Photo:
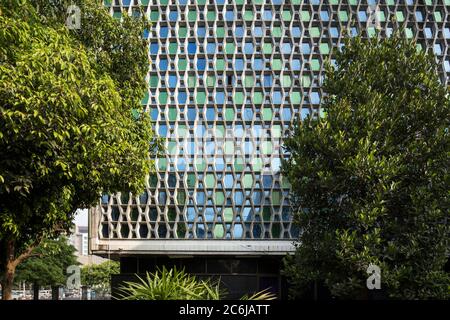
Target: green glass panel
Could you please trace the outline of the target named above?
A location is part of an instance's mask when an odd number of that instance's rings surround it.
[[[272,194],[272,204],[275,205],[280,205],[281,201],[281,192],[279,191],[273,191]]]
[[[245,174],[243,178],[243,182],[244,188],[251,188],[253,184],[253,178],[251,174]]]
[[[232,222],[233,218],[233,212],[232,208],[225,208],[223,212],[223,217],[225,222]]]
[[[187,176],[187,186],[191,188],[195,187],[196,179],[196,175],[193,173],[188,173]]]
[[[285,87],[290,87],[292,83],[291,78],[291,76],[289,75],[284,75],[282,78],[282,86]]]
[[[216,65],[216,70],[219,71],[224,71],[225,67],[225,63],[224,59],[217,59],[216,62],[215,67]]]
[[[168,115],[169,121],[176,121],[177,116],[177,112],[176,108],[172,107],[170,107],[169,110],[169,117]]]
[[[190,88],[194,88],[196,85],[196,76],[194,76],[190,75],[189,77],[188,75],[188,87]]]
[[[158,169],[161,171],[165,171],[167,168],[167,160],[164,158],[162,158],[157,160],[158,164]]]
[[[308,11],[301,11],[301,20],[304,21],[310,21],[311,17],[310,16],[310,12]]]
[[[235,116],[235,112],[233,108],[229,107],[227,109],[226,107],[225,114],[225,120],[228,121],[233,121]]]
[[[259,158],[253,158],[252,163],[254,173],[255,172],[261,171],[262,169],[263,164],[262,159],[258,157]]]
[[[272,64],[272,68],[273,70],[277,70],[278,71],[282,69],[282,60],[280,59],[273,59]]]
[[[153,174],[149,176],[149,184],[150,188],[155,188],[157,187],[158,179],[157,175],[155,174]],[[158,159],[161,160],[163,159]]]
[[[271,215],[271,211],[270,207],[264,207],[263,210],[263,220],[267,222],[270,221]]]
[[[263,141],[261,145],[261,149],[262,153],[266,155],[274,153],[273,152],[273,147],[272,142],[268,141]]]
[[[143,105],[146,105],[148,102],[149,98],[149,94],[147,91],[141,101],[142,106]]]
[[[313,71],[317,71],[320,70],[320,63],[318,59],[313,59],[311,62],[311,67]]]
[[[169,154],[173,155],[177,154],[177,142],[175,141],[169,141],[168,144],[167,150]]]
[[[187,68],[187,60],[185,59],[179,59],[177,66],[178,66],[178,70],[181,71],[185,71]]]
[[[254,80],[253,76],[249,75],[245,76],[245,87],[253,87],[254,85]]]
[[[216,12],[214,11],[208,11],[207,14],[207,20],[210,21],[215,21],[216,17]]]
[[[233,43],[226,43],[225,48],[225,54],[233,54],[235,50],[235,44]]]
[[[246,0],[235,0],[235,3],[238,5],[243,5],[245,1]]]
[[[348,20],[348,15],[347,11],[339,11],[339,19],[344,22],[347,22]]]
[[[186,195],[185,191],[181,190],[180,190],[178,191],[177,192],[177,204],[180,205],[185,205],[186,203]]]
[[[358,0],[349,0],[349,3],[352,5],[357,5],[358,4]]]
[[[367,28],[367,31],[368,37],[374,37],[376,33],[376,31],[374,27],[371,27]]]
[[[243,104],[244,102],[244,93],[242,92],[235,92],[234,97],[234,103],[237,104]]]
[[[158,86],[159,79],[158,76],[150,76],[150,87],[155,88]]]
[[[169,45],[169,54],[176,54],[177,52],[177,43],[171,42]]]
[[[218,205],[223,205],[225,200],[224,192],[220,192],[220,191],[215,193],[215,204]]]
[[[174,208],[169,208],[168,211],[167,215],[168,219],[168,221],[175,221],[176,219],[176,209]]]
[[[263,121],[271,121],[272,119],[272,109],[267,107],[263,109],[263,111],[262,115]]]
[[[193,22],[191,21],[195,21],[197,16],[197,12],[195,11],[189,11],[188,14],[188,21]]]
[[[378,18],[381,22],[385,22],[386,21],[386,17],[384,11],[379,11],[378,14]]]
[[[286,177],[282,176],[281,179],[281,187],[284,188],[290,188],[291,186],[291,184],[290,184],[288,179]]]
[[[169,0],[160,0],[160,4],[165,5],[167,5]]]
[[[103,3],[105,6],[110,6],[112,1],[113,0],[104,0]]]
[[[243,171],[244,167],[244,162],[242,158],[240,157],[239,157],[235,159],[234,168],[236,172],[241,171]]]
[[[278,238],[280,237],[281,229],[280,224],[278,223],[273,223],[272,226],[272,231],[271,229],[272,237],[274,238]]]
[[[215,187],[215,178],[213,174],[207,174],[205,178],[205,185],[207,188],[211,188]]]
[[[290,11],[288,10],[284,10],[282,14],[282,17],[283,21],[290,21],[292,19],[292,15]]]
[[[149,0],[140,0],[141,5],[148,5],[149,4]]]
[[[291,0],[292,4],[297,5],[301,4],[303,1],[304,0],[292,0],[292,2]]]
[[[270,43],[264,43],[263,46],[263,53],[266,54],[271,54],[272,52],[272,44]]]
[[[252,21],[253,19],[253,12],[251,11],[245,11],[244,16],[244,20],[247,21]]]
[[[442,17],[441,12],[437,11],[434,12],[434,17],[436,22],[442,22]]]
[[[215,76],[211,75],[208,75],[207,78],[207,86],[210,87],[214,87],[215,85],[215,80],[216,82]]]
[[[413,33],[411,29],[412,28],[405,28],[405,34],[407,38],[413,38]]]
[[[330,50],[329,49],[329,45],[326,43],[321,43],[319,49],[320,49],[320,53],[323,54],[329,54]]]
[[[225,31],[224,27],[217,27],[216,30],[216,35],[219,39],[220,38],[224,37],[225,33]]]
[[[310,76],[303,76],[302,79],[302,85],[305,87],[310,87],[311,83],[311,81]]]
[[[279,125],[273,125],[271,129],[271,131],[272,137],[276,138],[280,138],[282,133],[281,126]]]
[[[206,0],[198,0],[196,1],[198,5],[205,5],[206,4]]]
[[[178,31],[178,37],[181,38],[185,38],[187,34],[187,28],[185,27],[180,27]]]
[[[226,141],[224,145],[224,153],[227,155],[234,155],[234,142],[232,141]]]
[[[120,19],[122,15],[122,13],[120,12],[114,12],[113,14],[113,18],[118,19]]]
[[[167,92],[160,92],[159,95],[159,103],[162,104],[166,104],[167,102],[168,96]]]
[[[158,21],[159,17],[159,11],[157,10],[152,10],[150,14],[150,20],[156,22]]]
[[[282,35],[282,28],[280,27],[273,27],[272,34],[273,37],[281,37]]]
[[[403,22],[404,20],[404,15],[402,11],[397,11],[396,14],[396,18],[398,22]]]
[[[263,102],[263,93],[261,92],[255,92],[253,95],[253,103],[256,104],[262,104]]]
[[[178,238],[183,238],[185,237],[186,229],[186,224],[181,222],[180,222],[178,223],[177,224],[177,234]]]
[[[204,159],[196,159],[195,162],[195,164],[197,171],[204,171],[206,167],[206,163]]]
[[[320,35],[320,29],[317,27],[312,27],[309,29],[309,33],[311,37],[319,37]]]
[[[222,224],[216,224],[214,228],[213,234],[214,232],[214,238],[223,238],[224,236],[224,228]]]
[[[206,93],[202,91],[198,92],[197,93],[196,100],[197,104],[204,104],[206,100]]]
[[[301,102],[301,93],[299,92],[292,92],[290,95],[290,97],[291,103],[296,104],[300,104]]]

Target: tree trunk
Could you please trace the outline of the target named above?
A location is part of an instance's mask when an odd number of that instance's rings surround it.
[[[7,241],[6,243],[4,255],[2,258],[4,267],[4,273],[2,281],[2,300],[12,300],[12,291],[14,280],[16,265],[14,258],[14,241]]]
[[[40,287],[39,284],[35,283],[33,285],[33,300],[39,300],[39,291]]]
[[[57,286],[53,286],[51,287],[52,291],[52,300],[59,300],[59,288],[61,287]]]

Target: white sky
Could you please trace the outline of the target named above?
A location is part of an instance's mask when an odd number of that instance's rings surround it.
[[[75,224],[79,226],[88,226],[88,210],[86,209],[79,209],[76,214],[75,217]]]

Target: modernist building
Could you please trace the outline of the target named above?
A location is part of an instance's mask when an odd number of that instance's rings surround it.
[[[374,37],[378,28],[382,37],[389,36],[395,25],[403,25],[406,37],[416,39],[420,49],[433,51],[442,65],[441,78],[447,84],[450,65],[448,46],[450,39],[450,0],[362,0],[104,0],[112,15],[120,19],[123,10],[131,13],[136,5],[141,5],[154,24],[146,35],[150,40],[149,52],[151,67],[148,76],[149,90],[142,102],[154,121],[156,133],[165,138],[166,156],[157,160],[157,174],[149,178],[147,191],[140,195],[120,194],[103,196],[97,207],[90,210],[90,248],[93,253],[120,258],[123,279],[132,274],[155,270],[155,265],[184,265],[187,271],[203,275],[219,275],[233,296],[268,287],[279,293],[284,284],[279,274],[281,257],[294,249],[292,242],[298,232],[292,224],[288,199],[289,185],[279,174],[281,151],[280,139],[292,123],[307,116],[320,117],[321,87],[324,63],[341,44],[344,33]]]

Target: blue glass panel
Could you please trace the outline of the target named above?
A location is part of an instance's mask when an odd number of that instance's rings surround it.
[[[311,51],[310,44],[308,43],[302,43],[301,48],[301,52],[304,54],[309,54]]]
[[[177,168],[178,170],[183,171],[186,169],[186,160],[183,158],[179,158],[177,162]]]
[[[251,121],[253,118],[253,110],[250,108],[245,108],[243,114],[244,112],[244,120],[247,121]]]
[[[188,121],[195,121],[197,113],[196,109],[193,107],[189,107],[187,111],[187,115]]]
[[[209,207],[207,208],[206,208],[204,216],[206,221],[209,222],[215,221],[214,220],[214,216],[215,216],[213,208]]]
[[[272,20],[272,11],[270,10],[264,10],[263,16],[263,20],[269,21]]]
[[[238,191],[236,191],[234,195],[234,201],[236,205],[241,205],[243,204],[244,196],[242,192]]]
[[[254,27],[253,33],[255,37],[261,37],[263,36],[263,32],[262,27],[256,27],[258,26]]]
[[[232,174],[226,174],[224,180],[225,189],[226,188],[232,188],[234,183],[234,179]]]
[[[189,0],[178,0],[178,3],[181,5],[186,5],[188,1]]]
[[[216,95],[216,103],[219,104],[224,104],[225,98],[225,93],[223,92],[217,92]]]
[[[273,92],[272,96],[272,100],[274,104],[281,104],[282,102],[282,95],[280,91],[276,91],[274,92]]]
[[[160,30],[160,37],[163,38],[167,38],[168,34],[168,27],[161,27]]]
[[[196,215],[194,207],[188,207],[187,210],[187,221],[189,222],[193,222],[194,220]]]
[[[177,76],[175,75],[169,75],[169,88],[176,88],[177,84]]]
[[[160,136],[165,137],[167,136],[167,126],[165,125],[160,125],[159,130],[159,132],[158,130]]]
[[[157,42],[152,42],[150,45],[150,53],[153,54],[157,54],[158,52],[159,46]]]
[[[225,2],[225,0],[216,0],[216,3],[220,5],[223,5]]]
[[[265,75],[264,78],[264,86],[267,87],[271,87],[273,82],[273,77],[270,75]]]
[[[267,189],[267,188],[271,188],[272,187],[273,177],[270,175],[263,175],[263,187]]]
[[[291,44],[289,43],[283,43],[282,46],[282,53],[285,54],[290,54],[292,49],[291,46]]]
[[[318,92],[312,92],[310,95],[310,99],[311,103],[315,104],[319,104],[320,102],[320,97]]]
[[[283,107],[282,115],[282,119],[286,121],[290,121],[292,117],[292,113],[290,108],[286,107],[284,109]]]
[[[234,17],[234,12],[232,11],[226,11],[225,18],[226,21],[233,21]]]
[[[165,204],[167,199],[167,195],[166,192],[162,191],[160,193],[159,191],[158,200],[159,204]]]
[[[206,59],[202,58],[198,58],[197,61],[197,70],[200,71],[204,71],[206,66]]]
[[[240,26],[239,26],[235,28],[235,33],[236,37],[243,37],[244,35],[244,28]]]
[[[423,16],[422,12],[418,11],[415,12],[416,20],[419,22],[423,21]]]
[[[301,70],[301,64],[300,59],[293,59],[291,63],[291,69],[295,71],[297,71]]]
[[[198,27],[197,32],[198,37],[205,37],[206,33],[206,28],[204,27]]]
[[[294,27],[291,29],[291,33],[293,37],[300,37],[301,35],[301,29],[298,27]]]
[[[321,19],[324,21],[329,21],[329,15],[328,11],[321,11],[320,14]]]
[[[244,68],[244,60],[242,59],[236,59],[235,62],[235,69],[238,71],[242,71]]]
[[[207,54],[214,54],[215,52],[216,44],[214,43],[207,43],[206,50]]]
[[[246,207],[243,209],[242,216],[243,220],[246,221],[252,221],[252,211],[250,207]]]
[[[158,117],[158,109],[155,108],[151,108],[150,115],[152,120],[156,121]]]
[[[161,59],[160,62],[159,67],[161,71],[167,71],[168,65],[168,60],[166,59]]]
[[[224,170],[225,166],[225,163],[223,158],[216,157],[215,160],[215,166],[216,170],[220,171]]]
[[[197,202],[197,204],[202,205],[205,203],[205,193],[203,192],[197,192],[197,196],[195,198]]]
[[[178,12],[176,11],[170,11],[169,16],[169,21],[176,21],[178,16]]]
[[[205,233],[205,228],[204,224],[197,224],[196,233],[197,237],[200,238],[205,238],[206,232]]]
[[[253,69],[257,71],[263,70],[263,68],[264,64],[262,59],[254,59],[253,65]]]
[[[183,104],[186,103],[187,97],[187,96],[186,92],[179,92],[178,97],[178,102],[179,104]]]
[[[207,108],[206,113],[206,120],[209,121],[213,121],[215,118],[215,109],[213,108]]]
[[[246,44],[245,42],[244,49],[244,53],[247,54],[252,54],[254,50],[253,43],[249,42],[247,42]]]
[[[188,45],[188,54],[194,54],[196,53],[196,49],[197,47],[195,42],[189,42]]]
[[[235,224],[234,227],[234,237],[237,238],[242,238],[243,234],[243,229],[242,224]]]
[[[367,20],[367,15],[366,11],[359,11],[358,13],[358,17],[360,22],[366,22]]]
[[[262,200],[262,192],[258,191],[255,191],[253,194],[253,203],[256,205],[260,205]]]

